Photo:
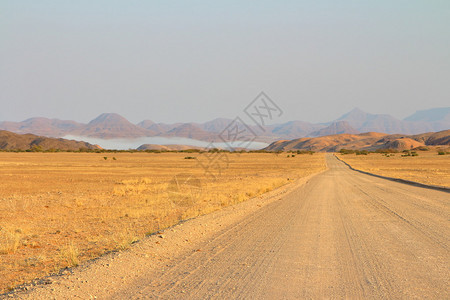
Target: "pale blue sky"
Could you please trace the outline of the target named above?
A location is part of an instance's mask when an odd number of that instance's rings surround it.
[[[103,112],[118,112],[133,122],[149,119],[160,122],[204,121],[217,117],[233,117],[241,114],[244,107],[261,91],[265,91],[284,111],[281,121],[296,119],[315,122],[331,120],[355,107],[374,113],[387,113],[402,118],[420,109],[448,106],[450,102],[450,1],[193,1],[42,1],[0,0],[0,120],[21,120],[34,116],[56,117],[86,122]]]

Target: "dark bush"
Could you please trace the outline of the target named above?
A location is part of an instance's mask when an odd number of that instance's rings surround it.
[[[355,152],[355,150],[347,149],[341,149],[339,152],[342,154],[354,154]]]
[[[295,153],[300,154],[309,154],[311,155],[315,153],[315,151],[307,150],[297,150],[297,152]]]

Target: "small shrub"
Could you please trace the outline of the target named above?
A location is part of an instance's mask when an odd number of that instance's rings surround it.
[[[189,156],[185,156],[187,157],[184,157],[184,159],[196,159],[196,157]]]
[[[404,150],[402,151],[404,154],[400,156],[404,157],[413,156],[411,155],[411,151],[409,150]]]
[[[107,157],[103,157],[104,160],[107,160],[109,158]]]
[[[425,146],[420,146],[415,148],[414,149],[414,150],[423,151],[428,151],[431,149]]]
[[[185,150],[181,150],[178,152],[191,153],[198,153],[201,151],[198,149],[187,149]]]
[[[130,248],[130,246],[138,241],[139,241],[139,237],[138,237],[130,230],[123,230],[123,231],[119,233],[115,236],[114,240],[116,243],[116,249],[121,250],[125,250],[129,248]]]
[[[439,151],[438,154],[439,155],[445,155],[447,154],[443,151]]]

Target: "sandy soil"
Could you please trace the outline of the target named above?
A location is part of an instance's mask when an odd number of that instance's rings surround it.
[[[327,158],[329,170],[281,190],[274,191],[263,198],[257,198],[187,222],[147,239],[126,252],[105,257],[62,277],[50,278],[47,285],[9,296],[24,299],[49,299],[92,298],[133,299],[156,298],[170,299],[239,298],[263,299],[336,298],[421,298],[448,299],[450,295],[448,284],[450,277],[450,209],[448,193],[393,182],[351,171],[330,154]]]

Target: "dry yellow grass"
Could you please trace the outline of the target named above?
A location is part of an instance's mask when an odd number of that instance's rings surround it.
[[[336,154],[341,158],[355,168],[361,170],[385,176],[404,179],[426,184],[440,186],[450,187],[450,155],[440,155],[434,150],[429,151],[418,151],[419,156],[413,156],[401,157],[402,153],[396,153],[389,156],[382,154],[374,154],[364,155],[346,154],[347,155]]]
[[[306,176],[325,169],[324,154],[304,155],[288,158],[283,154],[227,154],[228,167],[222,165],[221,174],[215,173],[216,177],[206,174],[204,169],[198,166],[198,161],[208,161],[208,157],[197,154],[189,154],[200,159],[185,159],[186,153],[128,153],[106,154],[70,153],[0,153],[0,291],[68,266],[73,266],[111,250],[126,249],[134,242],[148,234],[173,225],[182,220],[198,216],[248,199],[281,186],[297,178]]]

